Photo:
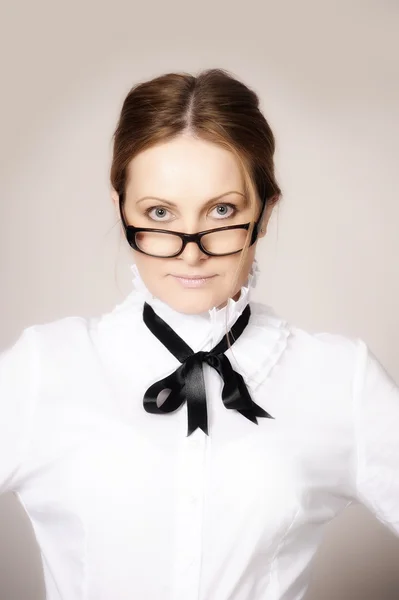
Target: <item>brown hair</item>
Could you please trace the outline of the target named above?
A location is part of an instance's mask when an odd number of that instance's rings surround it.
[[[127,183],[128,164],[140,152],[159,143],[167,141],[183,133],[187,133],[223,146],[235,154],[242,171],[246,193],[249,197],[253,208],[253,222],[259,212],[262,200],[270,205],[278,202],[281,192],[275,177],[273,157],[275,150],[275,140],[271,128],[259,108],[259,98],[255,92],[223,69],[209,69],[201,72],[196,76],[186,73],[168,73],[138,84],[131,89],[124,101],[114,137],[112,165],[110,175],[112,187],[119,194],[125,191]],[[249,231],[238,270],[238,274],[251,238],[253,225]]]

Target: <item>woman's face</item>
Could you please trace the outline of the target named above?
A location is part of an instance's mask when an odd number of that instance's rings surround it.
[[[250,222],[252,211],[249,201],[244,195],[244,185],[237,161],[231,152],[213,143],[186,135],[182,135],[170,141],[157,145],[138,154],[129,164],[124,207],[124,214],[127,224],[139,227],[156,228],[189,233],[196,233],[208,229]],[[149,256],[134,250],[134,258],[141,277],[151,293],[177,311],[188,314],[197,314],[225,304],[230,295],[235,296],[246,281],[253,261],[256,243],[250,248],[239,279],[232,294],[232,287],[240,259],[240,253],[218,257],[205,255],[195,243],[188,243],[182,254],[174,258],[159,258]],[[118,201],[117,196],[113,196],[114,202]]]

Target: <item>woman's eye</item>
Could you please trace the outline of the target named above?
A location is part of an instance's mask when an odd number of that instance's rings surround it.
[[[225,218],[233,216],[236,212],[236,208],[234,205],[230,204],[219,204],[214,208],[216,218]]]
[[[155,220],[165,220],[165,218],[168,214],[170,212],[166,209],[162,207],[154,207],[147,210],[146,213],[149,217]]]

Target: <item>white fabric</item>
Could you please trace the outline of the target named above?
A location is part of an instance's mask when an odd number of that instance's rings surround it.
[[[14,490],[30,518],[41,550],[48,600],[300,600],[305,594],[311,563],[326,524],[350,503],[361,501],[385,524],[399,535],[399,390],[363,342],[327,333],[311,334],[282,320],[269,307],[251,302],[252,316],[248,327],[227,354],[244,377],[255,401],[274,417],[254,424],[235,411],[225,409],[221,399],[221,378],[210,366],[204,365],[209,419],[209,437],[198,429],[188,438],[186,406],[166,415],[146,414],[141,401],[148,386],[176,369],[179,363],[148,330],[141,319],[144,298],[195,350],[208,349],[222,337],[227,323],[231,326],[249,300],[252,277],[237,302],[231,301],[228,308],[194,316],[178,314],[149,294],[134,272],[136,290],[110,312],[97,318],[70,317],[25,329],[15,344],[0,355],[0,491]]]

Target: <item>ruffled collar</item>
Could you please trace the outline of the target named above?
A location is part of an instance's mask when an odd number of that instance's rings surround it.
[[[178,312],[156,297],[152,295],[144,283],[135,264],[130,265],[133,286],[137,296],[141,301],[150,304],[157,314],[173,328],[176,333],[186,341],[194,351],[207,350],[216,345],[235,322],[249,302],[251,290],[256,286],[259,268],[255,259],[250,272],[246,284],[241,287],[240,295],[236,301],[231,297],[223,308],[213,308],[200,314],[185,314]]]
[[[129,265],[133,278],[134,288],[122,302],[114,307],[112,311],[101,319],[102,332],[108,331],[107,336],[111,336],[106,346],[114,347],[111,337],[115,335],[123,337],[129,345],[132,338],[131,329],[136,321],[132,316],[139,314],[141,321],[144,302],[148,302],[154,309],[194,351],[209,350],[216,345],[242,312],[250,299],[251,292],[256,284],[259,271],[258,265],[255,260],[246,285],[241,288],[240,297],[236,300],[230,299],[227,305],[220,309],[214,308],[201,314],[189,315],[177,312],[151,294],[145,285],[135,265]],[[251,316],[247,334],[240,337],[226,353],[235,369],[242,374],[247,385],[254,391],[267,377],[269,373],[279,361],[287,348],[292,329],[287,321],[278,316],[270,306],[251,301]],[[174,369],[176,360],[171,353],[170,360],[166,360],[164,365],[158,367],[157,377],[164,377]]]

